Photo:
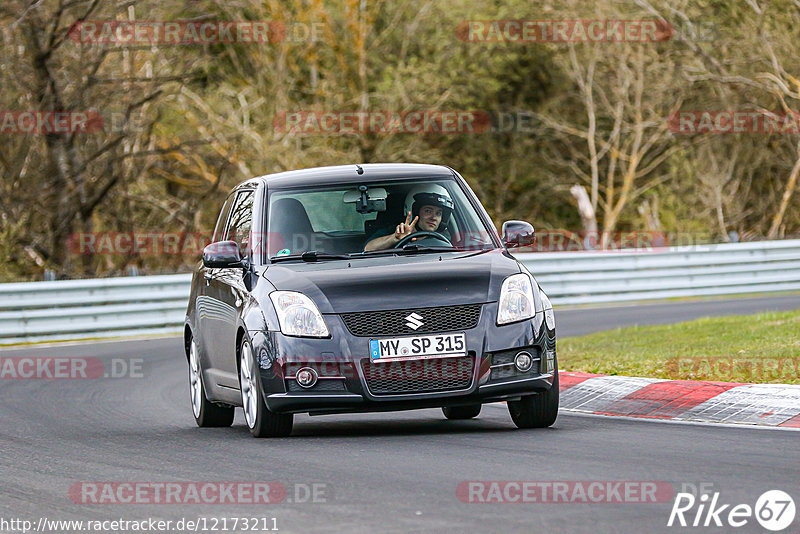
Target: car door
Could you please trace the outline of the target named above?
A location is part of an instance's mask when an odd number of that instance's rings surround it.
[[[214,280],[220,270],[201,266],[201,273],[203,277],[203,282],[198,292],[195,304],[196,330],[196,339],[198,346],[201,363],[206,375],[210,382],[209,387],[217,386],[217,375],[212,356],[215,350],[214,345],[214,333],[220,309],[219,298],[220,289],[219,284]],[[222,240],[236,194],[232,193],[225,201],[219,215],[212,237],[212,243]]]
[[[208,375],[213,378],[215,385],[227,389],[239,389],[236,355],[236,334],[238,319],[247,296],[247,290],[244,284],[242,268],[218,268],[206,270],[205,276],[206,282],[205,294],[207,298],[204,304],[206,308],[202,325],[209,362]],[[254,194],[254,189],[245,189],[237,192],[233,200],[223,231],[219,233],[218,241],[232,240],[238,242],[243,257],[249,257],[249,245]]]

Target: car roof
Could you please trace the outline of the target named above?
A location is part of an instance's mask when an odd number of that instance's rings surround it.
[[[396,179],[428,177],[439,177],[452,178],[455,174],[453,170],[447,166],[424,164],[390,163],[378,164],[356,164],[320,167],[288,171],[261,176],[250,179],[241,184],[236,188],[251,186],[265,183],[268,187],[282,188],[299,186],[336,184],[387,179]],[[358,167],[363,168],[363,174],[358,174]]]

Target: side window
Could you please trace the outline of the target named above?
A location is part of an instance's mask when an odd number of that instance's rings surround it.
[[[232,240],[237,242],[241,250],[245,253],[249,252],[248,249],[250,232],[252,225],[252,209],[254,198],[254,190],[241,191],[237,196],[232,208],[225,233],[224,240]]]
[[[220,213],[213,233],[212,242],[215,242],[223,240],[222,236],[224,228],[234,200],[234,195],[229,195],[224,204]]]

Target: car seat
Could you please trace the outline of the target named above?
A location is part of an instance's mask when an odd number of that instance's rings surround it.
[[[312,242],[314,238],[314,231],[307,213],[301,202],[293,198],[281,198],[274,202],[270,208],[269,223],[270,240],[269,249],[270,257],[283,249],[287,249],[293,254],[315,249]]]

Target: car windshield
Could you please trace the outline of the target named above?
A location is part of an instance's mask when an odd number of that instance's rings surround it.
[[[267,250],[271,259],[303,257],[307,260],[336,259],[373,255],[382,253],[417,252],[449,250],[482,250],[495,248],[492,232],[488,230],[464,192],[454,179],[406,181],[387,181],[331,186],[274,190],[270,192],[267,217]],[[395,236],[397,226],[408,221],[411,228],[406,228],[401,240]],[[371,248],[365,251],[366,244],[377,239]]]

